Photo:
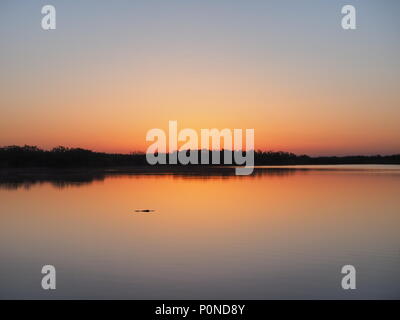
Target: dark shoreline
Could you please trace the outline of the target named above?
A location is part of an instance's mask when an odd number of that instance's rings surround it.
[[[14,146],[0,147],[0,168],[32,168],[34,167],[68,169],[66,168],[85,168],[85,170],[100,168],[118,168],[122,167],[133,168],[139,167],[143,170],[164,170],[174,170],[185,171],[189,168],[197,167],[213,171],[215,166],[219,168],[225,167],[222,165],[157,165],[153,166],[149,165],[146,158],[146,154],[142,153],[120,154],[114,154],[98,152],[79,148],[72,148],[58,147],[51,150],[44,150],[34,146],[29,146]],[[369,155],[313,157],[306,155],[297,155],[292,153],[279,151],[254,151],[254,162],[255,166],[278,166],[301,165],[335,165],[366,164],[400,164],[400,154],[386,155]],[[225,163],[224,158],[225,154],[221,149],[219,163]],[[167,164],[173,154],[163,154]],[[201,150],[191,150],[198,153],[196,159],[201,159]],[[234,151],[235,156],[243,153],[240,151]],[[209,161],[211,161],[211,153],[205,150],[209,156]],[[185,152],[189,153],[189,149]]]

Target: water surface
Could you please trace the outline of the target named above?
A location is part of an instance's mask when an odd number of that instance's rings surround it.
[[[0,257],[1,261],[0,284],[0,298],[75,298],[180,299],[218,299],[339,298],[343,299],[366,298],[400,298],[400,166],[300,166],[289,168],[258,168],[254,176],[240,177],[229,174],[182,173],[176,172],[157,174],[135,172],[130,174],[114,172],[82,174],[10,175],[0,181]],[[54,292],[41,290],[41,267],[46,264],[55,265],[57,272],[57,288]],[[357,268],[357,290],[345,291],[341,288],[341,267],[348,263]],[[139,209],[151,209],[155,212],[134,212]]]

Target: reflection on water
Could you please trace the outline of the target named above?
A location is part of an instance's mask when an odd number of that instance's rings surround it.
[[[2,269],[0,276],[0,298],[170,298],[192,299],[342,298],[400,298],[400,197],[400,166],[304,166],[289,168],[269,167],[257,168],[253,176],[237,177],[232,168],[201,170],[166,170],[154,172],[139,169],[99,171],[24,171],[0,172],[0,254]],[[40,288],[41,266],[52,263],[57,269],[57,290],[48,293]],[[352,291],[341,290],[341,266],[351,264],[357,268],[357,289]],[[134,211],[143,208],[155,209],[152,214]]]
[[[292,174],[297,170],[310,170],[306,168],[261,167],[254,170],[253,174],[249,176],[236,176],[234,167],[208,167],[210,168],[194,167],[189,168],[183,167],[179,167],[175,168],[171,167],[153,169],[149,167],[140,168],[99,170],[78,170],[80,169],[61,170],[35,169],[37,170],[21,169],[12,169],[8,171],[0,172],[0,188],[11,190],[21,188],[27,189],[38,184],[49,183],[56,188],[75,187],[83,186],[98,181],[102,181],[107,177],[117,177],[131,175],[140,176],[163,176],[167,175],[178,178],[214,179],[239,178],[252,178],[263,175],[277,176],[282,176]]]
[[[28,189],[33,186],[48,183],[57,188],[76,187],[83,186],[98,181],[102,181],[107,177],[116,177],[132,175],[141,176],[163,176],[167,175],[177,178],[215,179],[238,178],[236,179],[255,178],[261,176],[283,176],[295,174],[296,172],[319,171],[328,171],[357,172],[368,171],[369,174],[380,173],[400,174],[399,166],[395,165],[321,165],[317,166],[305,165],[297,166],[260,166],[255,168],[252,175],[246,176],[236,176],[234,167],[164,167],[159,168],[145,167],[110,169],[89,169],[85,170],[81,169],[60,170],[42,169],[12,169],[0,171],[0,189],[5,189],[12,190],[20,188]]]

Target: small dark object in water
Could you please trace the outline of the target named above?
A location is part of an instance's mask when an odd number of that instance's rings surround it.
[[[138,209],[140,210],[135,210],[135,212],[153,212],[156,210],[146,209]]]

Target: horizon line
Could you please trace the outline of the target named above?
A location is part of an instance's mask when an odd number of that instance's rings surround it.
[[[277,150],[277,151],[269,149],[251,149],[247,151],[254,151],[254,153],[271,153],[275,154],[280,153],[292,155],[299,157],[306,156],[306,157],[315,158],[343,157],[383,157],[398,156],[400,155],[400,151],[396,153],[382,154],[378,153],[368,154],[349,154],[339,155],[335,154],[331,155],[309,155],[305,153],[301,154],[292,152],[291,151]],[[113,152],[109,152],[93,150],[80,147],[66,147],[61,145],[47,149],[34,145],[25,144],[24,146],[18,145],[6,145],[0,146],[0,150],[11,148],[26,148],[37,149],[37,151],[50,152],[56,152],[56,148],[65,149],[66,151],[81,150],[88,151],[94,153],[122,155],[146,155],[147,153],[143,151],[132,151],[128,153]],[[214,152],[218,151],[221,152],[225,151],[232,152],[246,152],[246,150],[231,150],[222,148],[218,150],[208,149],[192,149],[178,150],[171,152],[160,153],[169,155],[178,152],[182,152],[195,151],[199,152],[203,151]]]

